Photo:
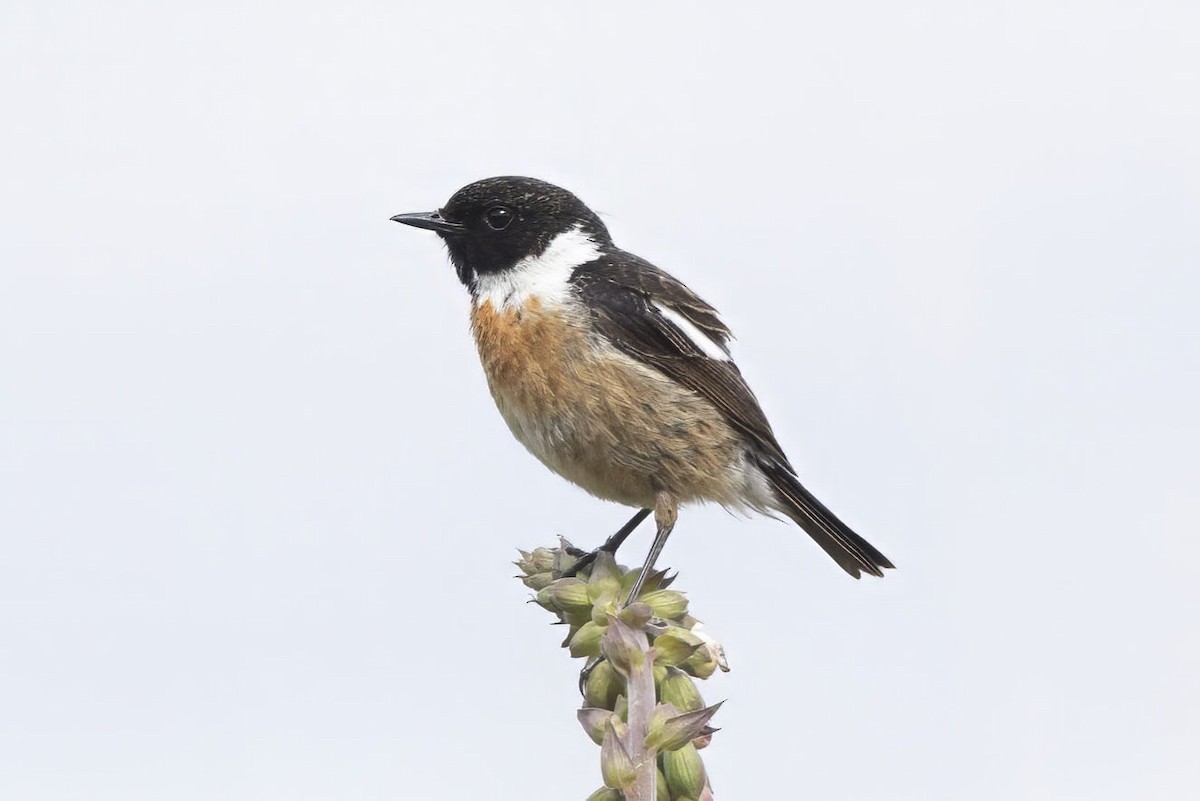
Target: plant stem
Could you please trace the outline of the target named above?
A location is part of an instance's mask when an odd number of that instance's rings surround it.
[[[656,705],[656,697],[652,662],[648,640],[644,630],[638,629],[632,632],[640,653],[632,659],[627,684],[628,724],[628,740],[625,744],[632,761],[637,767],[637,777],[633,786],[625,791],[626,801],[655,801],[657,770],[655,755],[646,745],[649,723]]]

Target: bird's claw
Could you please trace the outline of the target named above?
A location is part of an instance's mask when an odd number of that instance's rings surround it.
[[[581,696],[586,696],[586,683],[591,674],[600,663],[605,660],[603,656],[592,656],[588,661],[580,672],[579,677],[578,688]]]

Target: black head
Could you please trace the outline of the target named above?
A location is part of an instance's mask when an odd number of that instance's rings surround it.
[[[506,176],[485,179],[468,185],[457,191],[440,211],[429,213],[403,214],[390,218],[398,222],[435,231],[446,243],[450,257],[462,282],[472,288],[478,275],[510,269],[524,258],[541,254],[556,236],[577,227],[601,245],[610,243],[609,234],[598,216],[568,191],[540,180],[525,177]]]

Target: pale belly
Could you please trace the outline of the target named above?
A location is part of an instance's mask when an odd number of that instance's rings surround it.
[[[765,502],[762,474],[748,464],[743,441],[711,403],[694,392],[678,386],[657,371],[596,342],[585,320],[545,312],[534,298],[520,308],[497,312],[488,301],[472,311],[472,326],[489,386],[500,412],[517,440],[553,471],[599,497],[634,506],[653,507],[656,492],[668,491],[682,502],[706,500],[732,507],[761,508]]]

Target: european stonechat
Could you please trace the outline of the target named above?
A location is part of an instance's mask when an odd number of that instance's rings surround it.
[[[757,401],[731,357],[728,343],[732,334],[711,306],[671,275],[615,245],[601,219],[569,191],[536,179],[496,176],[464,186],[437,212],[396,215],[391,220],[435,232],[443,239],[458,276],[471,295],[471,328],[493,398],[514,436],[551,470],[598,497],[640,508],[631,521],[601,547],[613,551],[652,510],[658,530],[641,575],[648,576],[672,529],[681,503],[711,501],[732,509],[784,514],[798,524],[851,576],[881,575],[893,563],[839,519],[800,483]],[[640,580],[628,598],[637,598]]]

